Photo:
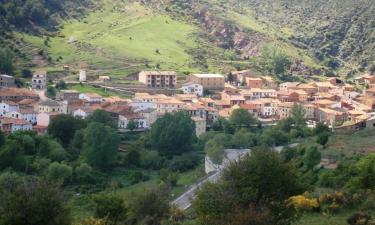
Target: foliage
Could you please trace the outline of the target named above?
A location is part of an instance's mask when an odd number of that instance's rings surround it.
[[[255,119],[253,117],[247,110],[243,109],[240,108],[233,111],[230,116],[229,121],[233,124],[238,127],[248,127],[254,124],[255,123]]]
[[[0,188],[0,224],[5,225],[11,224],[16,225],[25,225],[23,224],[36,225],[44,224],[47,225],[66,225],[70,224],[70,216],[69,211],[65,204],[63,195],[59,187],[42,180],[36,179],[22,179],[18,182],[13,180],[6,183]]]
[[[173,172],[166,169],[161,169],[159,172],[159,177],[161,181],[162,181],[169,186],[173,187],[177,185],[177,182],[179,178],[179,173],[177,172]]]
[[[347,186],[352,188],[365,189],[375,189],[375,154],[373,153],[365,157],[364,157],[357,162],[354,166],[354,171],[356,175],[351,178],[348,183]]]
[[[135,225],[136,224],[155,225],[159,225],[161,220],[167,218],[169,211],[169,205],[167,193],[163,191],[156,189],[149,189],[134,195],[132,199],[130,199],[129,206],[129,215],[130,223]]]
[[[265,45],[261,50],[260,56],[259,57],[258,62],[260,66],[265,73],[270,73],[274,75],[280,76],[285,75],[291,64],[290,60],[284,51],[271,45]]]
[[[104,219],[110,224],[116,225],[120,222],[123,222],[126,218],[126,216],[127,210],[125,206],[124,201],[120,196],[113,194],[98,194],[93,197],[94,207],[94,211],[95,217],[99,218],[100,219]]]
[[[321,154],[317,147],[315,146],[311,146],[306,149],[304,154],[303,157],[303,161],[304,165],[308,171],[309,170],[310,170],[315,166],[320,163],[321,159]]]
[[[221,164],[225,155],[224,146],[217,142],[213,140],[210,140],[206,143],[205,147],[205,151],[207,155],[213,163],[217,164]]]
[[[47,88],[46,92],[46,96],[49,98],[54,99],[56,96],[57,91],[56,88],[50,85],[48,85]]]
[[[178,155],[192,150],[192,145],[195,139],[194,130],[195,132],[195,124],[188,115],[183,112],[179,112],[174,114],[167,114],[157,120],[153,125],[149,133],[149,142],[151,147],[159,151],[163,155],[167,156]]]
[[[283,162],[278,153],[268,150],[254,150],[250,156],[246,156],[243,160],[232,164],[229,168],[224,171],[223,178],[216,184],[207,184],[199,191],[196,198],[193,203],[193,207],[200,221],[205,224],[236,224],[237,217],[244,218],[243,215],[251,211],[252,213],[250,217],[244,217],[248,220],[242,222],[242,224],[248,224],[252,221],[251,218],[267,218],[267,224],[289,224],[294,218],[294,209],[286,207],[285,202],[291,196],[301,193],[302,189],[298,179],[298,174],[291,164]],[[260,220],[250,224],[263,224]],[[267,213],[265,216],[261,212]]]
[[[110,127],[114,129],[118,128],[117,127],[117,125],[115,121],[108,112],[107,112],[103,110],[95,110],[92,114],[87,117],[86,120],[88,124],[94,122],[101,123]]]
[[[371,216],[368,214],[360,212],[356,212],[347,219],[347,223],[350,225],[368,225],[370,220],[371,220]]]
[[[288,205],[289,207],[293,207],[297,210],[310,211],[319,207],[318,199],[314,198],[309,198],[303,195],[296,195],[298,196],[293,196],[288,199]]]
[[[75,134],[75,132],[85,127],[86,126],[85,122],[78,118],[76,118],[70,115],[63,114],[57,116],[52,119],[48,127],[48,133],[59,140],[60,140],[63,146],[66,147],[69,145]]]
[[[51,181],[58,181],[65,182],[72,177],[72,168],[69,166],[65,164],[62,164],[55,162],[49,165],[47,172],[47,178]]]
[[[326,132],[322,132],[324,133],[320,133],[317,137],[317,143],[323,146],[324,148],[328,142],[329,138],[329,134]]]
[[[84,154],[85,158],[89,165],[95,168],[101,169],[105,169],[113,166],[116,162],[117,156],[117,152],[119,145],[119,137],[116,131],[110,127],[98,122],[93,122],[88,125],[85,131],[84,142]]]
[[[134,120],[130,120],[132,121],[129,121],[126,128],[131,131],[135,130],[137,128],[137,124]]]
[[[1,49],[0,50],[0,74],[13,74],[15,69],[13,65],[13,55],[12,51],[8,48],[3,48]]]

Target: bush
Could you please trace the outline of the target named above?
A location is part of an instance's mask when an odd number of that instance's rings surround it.
[[[52,181],[56,181],[65,182],[72,177],[72,168],[69,166],[65,164],[62,164],[55,162],[51,164],[50,164],[47,170],[47,178]]]
[[[138,170],[130,172],[129,177],[130,184],[135,184],[149,180],[149,176],[145,175],[142,171]]]

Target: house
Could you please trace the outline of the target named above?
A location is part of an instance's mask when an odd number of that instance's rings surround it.
[[[197,137],[199,137],[203,134],[206,133],[206,120],[200,117],[193,117],[191,118],[195,124],[195,133]]]
[[[8,113],[14,111],[18,111],[19,109],[19,105],[16,103],[9,101],[2,101],[4,102],[0,102],[0,116],[4,116]]]
[[[332,89],[336,87],[329,82],[313,82],[310,84],[318,89],[318,92],[330,92],[328,91]]]
[[[25,131],[32,130],[32,124],[29,122],[22,119],[17,119],[5,117],[0,117],[0,127],[3,132],[9,134],[9,133],[13,133],[17,131]]]
[[[297,93],[298,95],[298,101],[301,102],[307,102],[308,100],[308,93],[306,91],[302,90],[294,90],[293,92]]]
[[[302,90],[306,92],[308,96],[310,96],[316,93],[317,91],[318,93],[318,88],[310,84],[301,83],[299,84],[295,87],[296,88],[291,87],[288,89],[298,90]]]
[[[375,75],[365,74],[365,75],[355,78],[354,79],[355,83],[358,85],[363,85],[365,84],[370,85],[375,83]]]
[[[258,112],[257,108],[255,104],[245,103],[243,104],[238,105],[240,106],[240,108],[247,110],[249,113],[255,117],[258,117]]]
[[[99,76],[98,79],[99,82],[104,82],[102,83],[108,82],[112,79],[108,76]]]
[[[302,105],[305,113],[305,118],[309,120],[313,120],[315,118],[315,114],[316,106],[312,104],[304,104]]]
[[[157,118],[157,110],[153,108],[146,108],[148,109],[143,109],[135,112],[139,113],[143,119],[144,117],[146,123],[148,127],[152,126],[153,123],[156,122]]]
[[[245,90],[241,90],[241,92],[246,100],[251,100],[261,98],[276,98],[277,96],[277,91],[273,89],[267,89],[253,88],[249,90],[243,89]]]
[[[262,88],[263,84],[263,80],[260,78],[258,78],[246,77],[245,80],[247,87],[251,89],[254,88],[258,88],[258,89]]]
[[[255,73],[250,70],[242,70],[240,71],[232,71],[231,73],[233,77],[233,80],[242,85],[243,83],[244,85],[246,81],[245,80],[246,77],[255,77],[256,75]]]
[[[164,99],[166,99],[171,98],[163,94],[159,94],[151,95],[147,93],[144,93],[136,92],[134,98],[132,99],[141,102],[150,103],[154,103],[159,100]]]
[[[98,95],[100,94],[92,93],[82,93],[79,95],[79,99],[81,99],[87,101],[89,103],[99,103],[103,101],[102,96]]]
[[[76,109],[72,111],[72,115],[76,117],[78,117],[84,119],[88,117],[90,115],[96,110],[102,109],[100,105],[96,104],[94,105],[86,105],[79,107]]]
[[[42,113],[38,113],[36,117],[37,121],[37,126],[46,127],[48,127],[51,120],[59,115],[60,115],[60,113],[54,112],[40,112]]]
[[[181,88],[184,94],[194,94],[198,96],[203,96],[203,86],[200,84],[195,83],[191,82],[186,82],[188,83],[183,84]]]
[[[328,124],[329,125],[334,126],[338,124],[341,124],[346,121],[346,113],[336,110],[328,108],[323,108],[319,107],[316,111],[316,120],[319,122],[323,122]]]
[[[290,89],[296,89],[300,83],[301,82],[283,82],[285,83],[281,83],[279,86],[279,89],[282,91],[288,91]]]
[[[0,77],[0,88],[9,87],[14,87],[16,86],[15,82],[15,78],[12,76],[7,75],[3,74],[1,74]]]
[[[31,108],[21,108],[15,111],[12,111],[8,112],[6,116],[11,118],[18,119],[22,119],[26,121],[27,121],[32,124],[36,124],[37,122],[37,112],[36,112]]]
[[[152,88],[173,88],[176,86],[177,82],[177,76],[176,72],[172,71],[141,71],[139,74],[138,78],[139,82],[140,82],[146,85],[147,87]]]
[[[292,112],[293,106],[294,108],[295,103],[291,102],[280,102],[282,103],[278,104],[277,110],[277,114],[279,117],[279,119],[285,119],[290,117]]]
[[[181,109],[184,104],[183,102],[174,98],[170,97],[171,98],[157,100],[156,105],[156,107],[158,115],[163,115],[167,113],[173,113],[181,110]]]
[[[18,102],[25,99],[30,99],[39,100],[39,95],[33,91],[23,88],[2,88],[0,92],[0,101],[7,101]]]
[[[277,98],[282,102],[298,102],[300,98],[299,94],[296,92],[291,90],[283,91],[285,90],[281,90],[277,92]]]
[[[245,103],[245,99],[243,95],[237,91],[231,92],[233,91],[224,91],[221,93],[221,97],[224,102],[232,106],[235,105],[243,104]]]
[[[31,84],[33,89],[46,89],[47,85],[47,72],[45,71],[38,71],[33,74],[33,75]]]
[[[80,70],[79,73],[79,77],[78,78],[79,82],[85,82],[87,79],[86,75],[86,71],[84,70]]]
[[[219,74],[191,74],[188,78],[188,79],[190,82],[202,85],[203,89],[206,90],[223,90],[225,85],[225,79],[223,75]]]
[[[183,102],[188,103],[196,103],[198,102],[198,98],[197,95],[193,94],[178,94],[174,95],[175,98]]]
[[[128,111],[124,111],[119,114],[118,124],[118,128],[121,129],[127,129],[128,127],[129,122],[132,121],[135,123],[136,127],[136,129],[148,129],[149,127],[149,125],[144,117],[143,117],[138,113],[136,113],[130,110],[126,110]]]
[[[65,110],[64,109],[63,105],[59,102],[49,99],[48,99],[44,101],[40,103],[39,102],[38,112],[43,112],[50,113],[48,112],[57,113],[64,113]]]
[[[264,88],[272,89],[276,89],[278,86],[277,84],[271,76],[261,76],[260,78],[262,79],[263,87]]]
[[[134,108],[135,111],[138,111],[148,109],[156,109],[156,104],[153,102],[145,102],[140,100],[134,99],[132,99],[132,103],[131,101],[130,105],[133,109]]]
[[[269,99],[263,98],[265,99],[259,99],[248,101],[247,100],[246,104],[250,104],[254,105],[258,114],[257,118],[267,118],[274,117],[277,113],[278,104],[281,102],[276,99]]]
[[[202,105],[195,103],[189,103],[182,106],[181,110],[185,111],[191,117],[195,117],[206,118],[206,114],[205,107]]]
[[[62,101],[79,101],[79,97],[80,93],[77,91],[73,90],[62,90],[58,92],[56,96],[56,99]]]

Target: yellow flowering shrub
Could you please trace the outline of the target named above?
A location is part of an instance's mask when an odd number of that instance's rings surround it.
[[[309,198],[303,195],[296,195],[298,196],[293,196],[288,199],[288,206],[291,207],[292,207],[298,210],[305,210],[310,211],[319,207],[318,199],[314,198]]]

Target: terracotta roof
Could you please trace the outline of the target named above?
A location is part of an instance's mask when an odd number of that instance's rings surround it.
[[[244,103],[246,104],[242,104],[238,105],[240,106],[240,108],[248,110],[252,110],[257,108],[255,104],[254,104]]]
[[[38,94],[33,91],[23,88],[2,88],[0,92],[0,97],[11,96],[16,96],[33,97],[38,97]]]
[[[49,99],[48,99],[38,104],[41,106],[57,107],[61,106],[60,105],[60,103],[56,101]]]
[[[3,124],[8,124],[23,125],[30,125],[32,124],[27,121],[20,119],[11,118],[7,117],[0,117],[0,122]]]

